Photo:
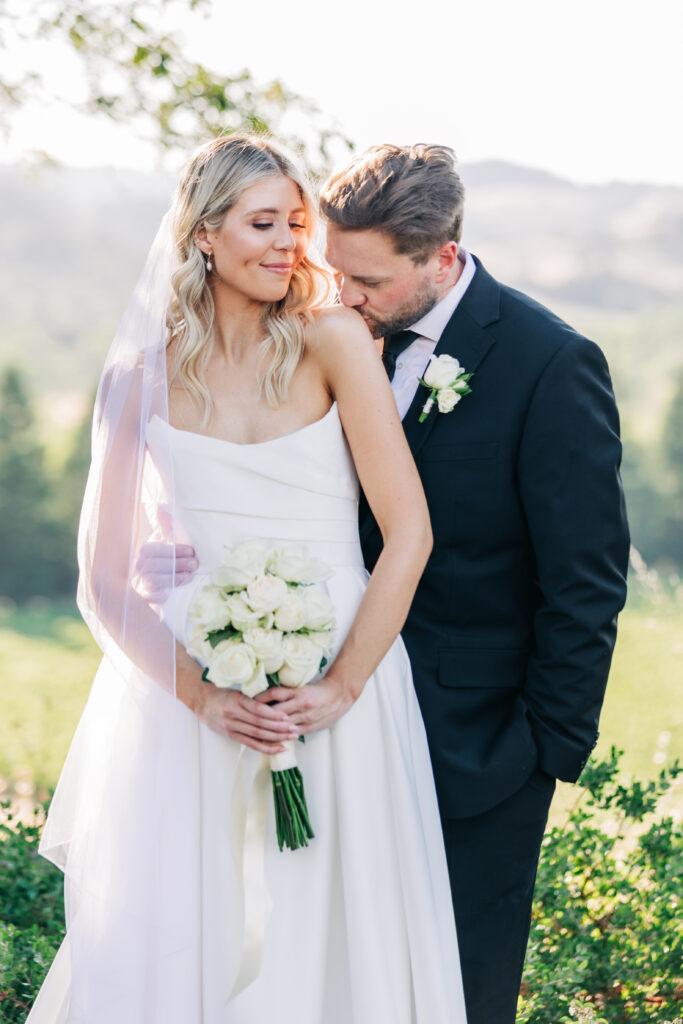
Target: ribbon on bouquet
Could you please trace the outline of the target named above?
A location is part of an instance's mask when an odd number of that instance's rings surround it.
[[[238,871],[242,878],[243,900],[243,931],[237,975],[228,999],[233,1000],[257,978],[261,970],[267,925],[272,908],[272,901],[266,881],[265,864],[266,835],[268,808],[272,790],[271,773],[296,767],[297,763],[294,741],[285,741],[286,750],[278,754],[261,756],[251,787],[248,803],[244,795],[244,759],[248,748],[243,747],[238,757],[233,789],[231,831]]]

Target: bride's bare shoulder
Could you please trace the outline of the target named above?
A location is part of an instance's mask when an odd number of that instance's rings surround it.
[[[339,305],[324,308],[313,312],[305,333],[306,345],[310,350],[326,352],[344,346],[374,347],[375,343],[362,317],[357,311]]]
[[[340,305],[332,305],[313,311],[311,315],[311,325],[318,331],[330,332],[354,330],[362,330],[369,337],[369,333],[361,315],[356,310]]]

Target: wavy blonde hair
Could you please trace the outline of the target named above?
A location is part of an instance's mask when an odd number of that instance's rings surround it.
[[[218,230],[225,215],[247,188],[273,175],[282,175],[293,181],[299,191],[306,213],[306,232],[310,243],[315,227],[317,211],[304,174],[289,155],[273,142],[262,137],[239,133],[219,138],[203,146],[189,161],[179,181],[172,208],[173,236],[180,265],[172,276],[172,296],[168,312],[169,344],[173,343],[176,373],[202,410],[204,425],[209,420],[214,405],[205,378],[205,370],[214,340],[214,302],[203,254],[196,244],[196,233],[203,224],[209,230]],[[313,259],[310,248],[294,269],[287,294],[282,300],[264,304],[262,319],[265,334],[259,383],[270,406],[275,407],[287,399],[289,382],[303,355],[305,327],[315,310],[331,302],[332,289],[330,275]]]

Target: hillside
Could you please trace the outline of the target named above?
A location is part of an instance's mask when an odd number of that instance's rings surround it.
[[[487,162],[463,167],[467,196],[464,241],[497,277],[535,296],[600,342],[609,356],[621,401],[641,423],[638,432],[646,436],[669,392],[672,371],[683,365],[683,188],[619,184],[580,186],[543,172],[498,162]],[[0,253],[5,270],[0,280],[0,362],[17,361],[28,369],[37,395],[88,393],[97,379],[101,362],[173,187],[169,176],[117,170],[47,167],[29,172],[0,166]]]

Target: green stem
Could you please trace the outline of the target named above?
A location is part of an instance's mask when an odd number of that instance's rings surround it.
[[[272,773],[276,830],[280,851],[285,846],[293,850],[308,845],[308,840],[314,837],[306,803],[302,776],[298,767]]]

